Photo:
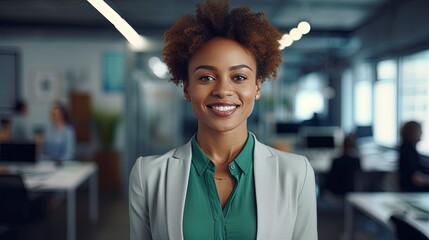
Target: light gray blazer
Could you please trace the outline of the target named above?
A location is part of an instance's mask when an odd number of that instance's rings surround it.
[[[280,239],[291,240],[317,240],[317,223],[315,181],[313,169],[305,157],[276,150],[255,140],[254,157],[254,174],[257,209],[257,239],[264,240],[276,240]],[[149,239],[166,240],[183,239],[182,222],[191,163],[191,142],[159,156],[151,156],[138,158],[131,172],[129,190],[130,240],[145,240]]]

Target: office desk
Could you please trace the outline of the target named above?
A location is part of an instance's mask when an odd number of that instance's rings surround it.
[[[422,232],[429,237],[429,221],[419,220],[415,217],[418,211],[411,207],[410,203],[418,205],[427,211],[429,211],[429,193],[401,193],[384,192],[380,193],[354,193],[348,194],[346,198],[345,221],[345,235],[347,239],[353,239],[354,231],[353,224],[354,226],[354,211],[358,211],[362,213],[367,217],[386,229],[393,233],[391,224],[389,222],[390,216],[394,214],[394,213],[407,211],[408,212],[406,220]]]
[[[85,182],[89,181],[89,216],[92,222],[98,222],[98,168],[96,164],[87,162],[76,162],[65,162],[62,166],[58,167],[53,166],[48,163],[40,163],[28,171],[23,170],[23,179],[28,191],[41,193],[42,192],[63,192],[66,194],[67,202],[67,240],[76,240],[76,191]]]

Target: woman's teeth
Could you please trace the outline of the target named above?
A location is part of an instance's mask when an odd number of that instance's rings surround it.
[[[218,111],[228,111],[232,110],[236,108],[236,106],[212,106],[212,108]]]

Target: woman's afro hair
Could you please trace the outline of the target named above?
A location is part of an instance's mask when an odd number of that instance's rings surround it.
[[[197,50],[214,37],[225,37],[236,41],[248,49],[254,55],[257,65],[257,77],[264,81],[266,78],[273,79],[277,78],[277,71],[282,59],[282,54],[279,48],[279,43],[282,33],[273,26],[263,12],[255,13],[248,7],[240,7],[230,10],[228,0],[206,0],[203,4],[198,4],[195,16],[193,15],[186,15],[177,20],[175,24],[166,31],[164,35],[164,47],[163,52],[164,60],[168,67],[172,76],[171,81],[177,85],[188,81],[188,63],[190,59]]]

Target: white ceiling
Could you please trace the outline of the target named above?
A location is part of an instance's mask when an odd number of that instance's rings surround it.
[[[297,25],[302,20],[306,20],[312,24],[312,31],[295,44],[284,51],[290,56],[289,60],[292,65],[296,59],[301,59],[306,55],[333,49],[344,51],[353,45],[348,37],[351,32],[358,28],[370,18],[382,10],[385,5],[393,0],[246,0],[231,1],[232,7],[244,5],[250,6],[255,11],[264,11],[274,25],[286,32]],[[5,36],[17,34],[24,34],[36,31],[51,34],[90,34],[94,35],[110,33],[119,36],[113,26],[85,0],[0,0],[0,36]],[[150,35],[160,37],[164,30],[183,14],[194,14],[196,4],[203,0],[106,0],[110,5],[142,35]],[[295,62],[299,65],[299,60]]]

